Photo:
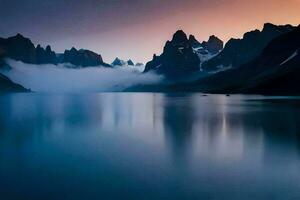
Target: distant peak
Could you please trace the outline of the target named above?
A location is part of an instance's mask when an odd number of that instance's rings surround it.
[[[214,42],[222,43],[223,45],[223,41],[221,39],[214,35],[212,35],[210,36],[208,41],[211,42],[209,41]]]
[[[114,66],[122,66],[126,64],[126,62],[117,57],[116,57],[114,61],[111,63],[113,67]]]
[[[189,39],[188,40],[191,46],[195,48],[200,47],[201,47],[201,43],[196,39],[194,35],[189,35]]]
[[[51,46],[49,45],[47,45],[46,48],[47,51],[52,51],[51,48]]]
[[[194,35],[189,35],[189,39],[187,39],[191,42],[195,42],[199,43],[199,42]]]
[[[216,36],[215,35],[211,35],[208,40],[209,41],[204,41],[202,44],[202,46],[208,50],[209,52],[214,53],[214,54],[219,52],[223,49],[224,45],[223,41]]]
[[[187,36],[183,30],[178,30],[173,36],[172,42],[178,43],[187,41],[188,40]]]
[[[72,47],[70,51],[76,51],[78,50],[74,47]]]
[[[193,35],[189,35],[189,40],[196,40],[195,36]]]
[[[214,35],[211,35],[209,38],[209,40],[215,40],[216,39],[221,40],[219,38]]]
[[[19,33],[15,35],[16,36],[10,37],[10,39],[24,40],[30,40],[30,39],[23,36],[23,35]],[[9,38],[8,38],[8,39],[9,39]]]
[[[128,65],[132,65],[133,67],[134,63],[130,58],[127,62]]]
[[[180,29],[181,30],[177,30],[174,35],[186,35],[184,31]]]

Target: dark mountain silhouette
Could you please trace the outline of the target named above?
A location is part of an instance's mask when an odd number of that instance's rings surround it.
[[[63,62],[66,63],[70,63],[76,66],[86,67],[89,66],[95,66],[112,67],[108,64],[104,63],[102,58],[101,55],[95,53],[91,51],[82,49],[78,50],[77,49],[73,47],[72,49],[68,50],[65,51],[63,57]]]
[[[45,48],[47,49],[42,48],[39,44],[36,48],[36,64],[49,64],[49,63],[53,64],[57,64],[58,62],[57,56],[56,55],[54,51],[52,51],[50,46],[49,45]]]
[[[1,93],[14,92],[28,92],[30,91],[26,89],[22,86],[13,82],[8,78],[7,77],[0,73],[0,95]]]
[[[186,34],[182,30],[178,30],[173,36],[172,41],[167,41],[164,48],[163,53],[159,56],[154,55],[152,61],[148,62],[145,68],[145,72],[153,71],[157,73],[166,75],[168,77],[176,77],[199,71],[200,63],[200,59],[195,51],[193,50],[192,45],[189,41]]]
[[[147,63],[144,72],[152,71],[164,75],[168,78],[174,78],[183,77],[191,74],[200,71],[200,65],[205,61],[209,59],[219,52],[223,49],[223,43],[220,39],[215,36],[210,36],[209,40],[201,43],[196,39],[194,35],[190,35],[188,39],[187,36],[182,30],[178,30],[173,36],[172,40],[166,42],[163,52],[159,57],[154,54],[152,61]]]
[[[194,89],[207,92],[218,93],[250,93],[273,94],[300,94],[300,89],[298,86],[300,83],[300,27],[296,27],[293,31],[284,34],[272,40],[262,52],[260,55],[251,61],[239,67],[215,74],[190,85],[190,89]]]
[[[219,53],[223,48],[224,44],[222,43],[224,42],[215,36],[213,35],[211,36],[210,36],[208,41],[206,42],[207,41],[202,42],[202,44],[200,45],[202,45],[204,49],[206,49],[213,54]]]
[[[300,88],[298,87],[300,84],[300,26],[294,27],[288,25],[284,26],[278,26],[279,30],[287,28],[290,30],[283,33],[279,31],[279,35],[268,43],[255,58],[239,66],[215,73],[207,73],[196,81],[184,82],[169,83],[157,85],[141,85],[130,88],[126,91],[134,91],[177,92],[189,92],[222,93],[246,93],[274,95],[300,95]],[[273,25],[265,24],[264,32],[268,29],[272,30]],[[258,47],[255,44],[253,48]]]
[[[28,92],[30,91],[26,89],[20,85],[13,82],[7,77],[4,75],[0,73],[0,95],[1,93],[14,92]],[[4,56],[5,55],[3,50],[1,48],[0,51],[0,70],[5,69],[5,64],[2,59]]]
[[[4,55],[4,57],[8,57],[14,59],[18,61],[22,61],[28,63],[35,64],[36,62],[36,50],[34,45],[31,41],[30,39],[26,38],[20,34],[15,35],[17,36],[10,37],[6,39],[2,38],[0,38],[0,48]]]
[[[258,56],[271,40],[285,33],[292,31],[295,27],[288,25],[279,26],[268,23],[267,22],[264,26],[262,31],[256,30],[249,32],[245,33],[242,39],[230,39],[226,44],[222,52],[218,55],[202,64],[202,69],[212,71],[222,68],[231,67],[235,68],[248,62]]]
[[[70,63],[76,66],[86,67],[89,66],[100,66],[109,67],[111,66],[103,61],[102,57],[98,54],[88,50],[78,50],[74,48],[67,50],[62,54],[57,55],[51,48],[49,45],[44,49],[39,44],[35,49],[35,47],[31,40],[25,37],[20,34],[15,35],[17,36],[10,37],[6,39],[0,37],[0,52],[2,52],[2,58],[9,58],[27,63],[34,64],[55,64],[55,65],[59,63],[66,62]]]
[[[200,42],[192,35],[188,36],[181,30],[177,31],[173,36],[172,41],[167,41],[162,54],[158,56],[154,55],[152,60],[146,64],[144,72],[153,72],[164,75],[177,81],[161,85],[139,85],[129,89],[127,91],[195,91],[211,93],[253,93],[268,94],[291,95],[300,95],[300,77],[300,26],[294,27],[290,25],[278,26],[267,23],[261,32],[257,30],[245,33],[243,39],[230,39],[223,50],[223,42],[214,36],[211,36],[207,42]],[[5,39],[0,38],[0,61],[7,57],[29,63],[40,64],[50,63],[54,64],[65,62],[78,66],[84,67],[89,66],[99,66],[112,67],[102,61],[102,56],[88,50],[78,50],[74,48],[65,51],[64,54],[55,54],[48,45],[45,49],[39,45],[35,48],[30,40],[19,34],[16,36]],[[0,90],[26,91],[24,88],[12,82],[6,77],[1,74],[0,81]],[[126,62],[118,58],[111,64],[114,66],[135,65],[130,59]],[[224,67],[233,66],[229,68],[223,68],[221,71],[209,72],[217,69],[221,65]],[[200,76],[193,76],[194,80],[185,78],[195,73]],[[177,78],[183,78],[184,82]],[[208,61],[204,62],[206,58]]]
[[[218,53],[222,50],[224,45],[222,40],[221,40],[217,37],[213,35],[209,37],[208,41],[203,41],[202,43],[197,40],[194,35],[190,35],[188,40],[189,40],[190,45],[194,48],[197,49],[197,48],[201,48],[209,53],[214,54]]]
[[[190,44],[193,48],[197,48],[202,46],[202,44],[196,39],[194,35],[190,35],[188,40]]]
[[[300,95],[300,88],[298,87],[300,83],[300,26],[293,31],[289,33],[283,35],[273,40],[266,48],[260,57],[253,61],[256,66],[262,70],[265,69],[265,70],[254,78],[248,81],[242,89],[242,92],[252,93],[275,94],[295,94]]]

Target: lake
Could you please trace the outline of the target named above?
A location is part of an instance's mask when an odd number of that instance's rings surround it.
[[[183,199],[256,199],[300,199],[300,98],[232,95],[173,94],[151,93],[112,93],[90,94],[48,94],[29,93],[0,95],[0,200],[23,199],[37,200],[80,199]]]

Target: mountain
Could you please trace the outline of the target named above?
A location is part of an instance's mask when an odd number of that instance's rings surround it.
[[[42,49],[41,45],[38,45],[36,48],[36,64],[49,64],[49,63],[53,64],[57,64],[58,62],[58,60],[55,52],[50,49],[52,48],[48,45],[45,50],[43,47]]]
[[[190,35],[188,40],[190,44],[193,48],[197,48],[202,47],[202,44],[196,39],[194,35]]]
[[[84,67],[91,66],[95,66],[112,67],[108,64],[103,62],[102,56],[98,54],[88,50],[83,49],[77,50],[77,49],[73,47],[73,48],[69,50],[65,50],[63,57],[63,62],[66,63],[70,63],[76,66]]]
[[[146,64],[145,70],[144,72],[152,71],[157,73],[162,74],[169,78],[173,78],[182,77],[197,72],[201,71],[201,66],[203,62],[210,59],[220,52],[223,48],[223,43],[220,39],[215,36],[210,36],[209,41],[200,42],[191,34],[188,39],[187,36],[182,30],[178,30],[173,36],[172,41],[167,41],[164,48],[163,53],[159,56],[154,55],[152,60]]]
[[[190,35],[188,40],[189,40],[190,45],[195,49],[199,49],[199,48],[204,50],[211,54],[216,54],[220,52],[223,48],[224,45],[222,40],[221,40],[217,37],[214,35],[210,36],[208,40],[209,41],[203,41],[202,43],[197,40],[194,35]]]
[[[65,51],[64,54],[57,54],[53,51],[49,45],[45,49],[39,45],[35,47],[31,40],[25,37],[20,34],[15,35],[17,36],[10,37],[5,39],[0,37],[0,51],[3,58],[9,58],[31,64],[52,64],[56,65],[56,64],[65,62],[70,63],[78,67],[97,66],[111,67],[109,64],[105,63],[100,55],[94,52],[87,50],[78,50],[74,48]]]
[[[222,40],[221,40],[217,37],[213,35],[211,36],[210,36],[208,41],[206,42],[207,41],[202,42],[202,44],[203,48],[209,50],[207,51],[213,54],[219,53],[223,48],[224,45]]]
[[[20,85],[13,82],[7,77],[0,73],[0,95],[1,93],[14,92],[27,92],[30,91],[26,89]],[[5,64],[2,59],[4,56],[4,52],[1,48],[0,51],[0,70],[4,68],[5,68]]]
[[[134,66],[135,65],[133,61],[130,59],[127,61],[127,65],[132,66]]]
[[[15,35],[17,36],[10,37],[6,39],[2,38],[0,38],[0,50],[4,53],[4,57],[8,57],[16,60],[21,61],[28,63],[35,64],[36,62],[36,50],[34,45],[31,41],[30,39],[26,38],[20,34]]]
[[[125,61],[120,59],[118,57],[116,58],[115,59],[111,64],[113,66],[122,66],[126,65],[126,62]]]
[[[110,64],[113,66],[127,66],[125,65],[130,66],[135,66],[134,62],[130,59],[127,61],[125,61],[117,57],[118,58],[114,58],[116,59]]]
[[[198,81],[190,85],[190,89],[194,89],[207,92],[218,93],[258,93],[263,94],[300,95],[300,89],[298,86],[300,83],[300,26],[291,31],[281,35],[274,39],[263,49],[261,54],[254,59],[245,64],[240,67],[217,73],[213,75]]]
[[[202,69],[210,71],[214,71],[220,69],[225,69],[230,67],[234,68],[242,65],[250,61],[259,55],[271,40],[281,35],[290,32],[296,28],[290,25],[277,26],[270,23],[265,23],[262,31],[256,30],[245,33],[242,39],[230,39],[226,44],[223,50],[218,55],[202,64]]]
[[[204,76],[189,82],[167,82],[162,84],[144,85],[138,85],[127,89],[127,91],[144,91],[167,92],[191,92],[220,93],[226,94],[235,93],[256,94],[273,95],[300,95],[300,88],[298,87],[300,84],[300,25],[297,27],[287,26],[277,26],[282,28],[285,27],[293,27],[285,33],[280,32],[279,36],[275,37],[267,44],[265,46],[258,55],[246,63],[242,64],[239,66],[225,70],[212,73],[208,73]],[[267,24],[266,24],[264,29],[268,29]],[[254,49],[258,45],[253,45]],[[193,44],[194,48],[196,43]]]
[[[27,92],[30,91],[26,89],[22,86],[13,82],[5,76],[1,74],[0,75],[0,95],[1,93],[14,92]]]
[[[146,65],[144,72],[154,71],[159,74],[163,74],[168,77],[176,77],[180,76],[199,71],[200,69],[200,59],[193,49],[192,45],[189,41],[186,34],[182,30],[178,30],[173,36],[172,40],[166,42],[163,52],[159,57],[154,54],[153,59],[149,62]]]
[[[293,31],[289,33],[283,35],[275,39],[268,45],[264,51],[261,56],[254,60],[254,64],[264,72],[262,73],[246,82],[246,83],[241,90],[242,92],[251,93],[273,94],[288,95],[300,95],[300,88],[298,87],[300,84],[300,26]]]

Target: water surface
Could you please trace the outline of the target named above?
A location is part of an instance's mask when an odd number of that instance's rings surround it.
[[[236,96],[189,94],[113,93],[84,95],[30,94],[0,95],[0,200],[23,199],[135,199],[282,199],[300,199],[300,99],[284,97]]]

